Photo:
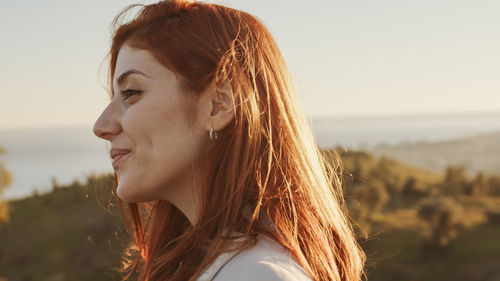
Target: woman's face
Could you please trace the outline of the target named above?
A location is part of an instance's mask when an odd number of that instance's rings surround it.
[[[193,201],[193,191],[191,185],[197,157],[208,143],[208,132],[195,120],[189,127],[188,120],[188,113],[196,113],[197,109],[194,100],[187,96],[194,94],[183,91],[175,74],[157,61],[149,51],[136,49],[125,44],[119,51],[113,80],[114,96],[94,125],[94,133],[99,137],[110,141],[112,153],[114,149],[124,149],[127,153],[113,162],[113,166],[118,177],[117,195],[126,202],[143,202],[161,199],[184,205],[177,201]]]

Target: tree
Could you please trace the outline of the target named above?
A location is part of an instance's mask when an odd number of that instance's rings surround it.
[[[479,172],[476,176],[470,183],[466,185],[465,190],[465,194],[473,196],[481,194],[487,194],[488,192],[488,182],[486,178],[483,173]]]
[[[395,195],[400,193],[403,185],[403,179],[396,169],[398,165],[397,161],[396,161],[385,156],[382,156],[378,161],[378,163],[371,169],[370,174],[370,179],[376,179],[381,180],[384,185],[385,185],[386,189],[391,195]]]
[[[12,177],[3,164],[3,163],[0,162],[0,224],[8,222],[9,218],[9,212],[8,203],[4,200],[3,196],[3,192],[6,187],[9,186],[12,180]],[[0,146],[0,155],[4,153],[4,149]]]
[[[429,194],[429,192],[422,187],[422,186],[415,177],[411,176],[409,177],[408,177],[402,189],[402,194],[403,196],[416,198],[425,196]]]
[[[465,189],[468,184],[468,178],[466,174],[465,167],[463,166],[447,166],[444,181],[445,188],[452,194],[460,194],[464,193]]]
[[[500,176],[496,175],[495,175],[488,177],[488,192],[490,196],[500,196]]]
[[[446,249],[451,240],[455,238],[458,233],[458,230],[463,227],[463,209],[461,205],[451,198],[442,198],[431,198],[421,203],[417,215],[418,217],[427,223],[427,232],[422,241],[421,245],[424,251],[428,252],[429,251],[439,252]]]
[[[372,225],[374,216],[378,215],[383,207],[389,199],[389,195],[382,183],[378,182],[374,182],[370,183],[359,183],[352,186],[347,199],[347,204],[351,217],[355,220],[358,225],[356,226],[358,231],[365,236],[371,232]]]

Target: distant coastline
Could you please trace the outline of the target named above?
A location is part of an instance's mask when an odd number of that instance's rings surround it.
[[[393,145],[423,142],[433,142],[449,140],[485,134],[492,132],[500,131],[500,112],[492,112],[490,113],[443,114],[421,115],[395,115],[360,117],[347,117],[319,118],[312,120],[312,126],[316,136],[319,146],[323,148],[330,148],[338,145],[356,149],[370,149],[379,145]]]
[[[29,195],[36,189],[40,192],[47,191],[51,185],[51,178],[55,178],[60,184],[68,184],[77,179],[83,180],[90,173],[112,172],[111,162],[107,155],[108,143],[99,139],[92,134],[92,126],[67,127],[10,129],[0,129],[0,144],[7,152],[0,158],[15,177],[11,186],[7,188],[4,195],[8,199],[19,198]],[[496,132],[500,132],[500,113],[482,113],[480,114],[466,114],[411,116],[335,117],[329,118],[316,118],[310,120],[318,145],[323,148],[328,148],[340,146],[352,149],[362,149],[369,150],[377,146],[383,145],[390,146],[423,142],[433,142],[450,140]]]

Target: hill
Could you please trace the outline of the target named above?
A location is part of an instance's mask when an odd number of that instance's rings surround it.
[[[496,239],[500,233],[500,212],[489,214],[487,210],[500,205],[500,191],[496,195],[481,193],[473,196],[461,194],[445,195],[454,200],[454,207],[463,208],[463,215],[457,216],[446,207],[436,205],[439,217],[433,215],[432,207],[427,214],[437,222],[450,222],[449,217],[456,217],[463,226],[454,240],[444,236],[452,225],[431,225],[419,219],[420,202],[443,196],[443,175],[408,165],[387,157],[377,158],[366,152],[344,150],[339,152],[345,166],[346,175],[344,189],[349,213],[355,221],[356,230],[369,232],[369,237],[360,236],[359,240],[368,257],[366,270],[369,280],[499,280],[500,276],[500,240]],[[83,184],[76,181],[72,185],[60,186],[55,182],[51,192],[8,202],[11,209],[10,221],[6,224],[0,224],[0,280],[16,281],[21,280],[63,281],[94,280],[119,280],[119,275],[114,269],[120,266],[120,256],[127,242],[126,234],[112,190],[114,179],[112,175],[92,176]],[[437,230],[438,237],[450,240],[444,249],[434,249],[422,248],[420,243],[426,232]]]
[[[112,269],[120,265],[120,255],[123,248],[124,230],[121,226],[120,218],[107,211],[107,201],[113,180],[111,175],[97,177],[93,176],[89,177],[85,185],[76,182],[68,186],[54,186],[51,192],[43,194],[34,194],[30,197],[24,199],[9,201],[11,216],[8,223],[0,226],[0,280],[14,281],[19,280],[118,280],[119,275]]]
[[[450,165],[459,166],[464,166],[468,173],[473,174],[481,171],[487,174],[500,174],[500,132],[488,134],[470,137],[438,142],[420,142],[407,144],[391,145],[378,145],[368,150],[378,156],[385,155],[399,160],[405,163],[422,167],[434,171],[443,172],[446,167]]]

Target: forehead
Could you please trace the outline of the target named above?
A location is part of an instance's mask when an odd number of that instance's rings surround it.
[[[153,79],[159,77],[173,78],[173,73],[161,64],[149,51],[145,50],[132,48],[128,44],[121,47],[117,57],[113,80],[114,87],[119,86],[119,77],[126,78],[135,74],[134,72],[140,72]],[[126,73],[130,74],[125,76]]]

